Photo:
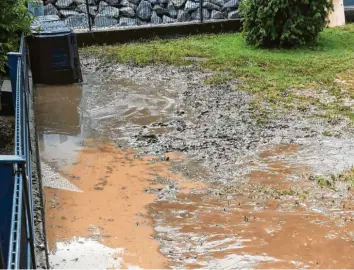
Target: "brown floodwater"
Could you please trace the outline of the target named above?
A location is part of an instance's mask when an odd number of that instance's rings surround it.
[[[302,207],[288,211],[278,210],[278,205],[284,203],[276,200],[259,201],[256,206],[248,200],[238,197],[226,201],[211,199],[206,195],[180,195],[177,202],[154,203],[150,209],[150,214],[157,218],[158,238],[162,243],[162,249],[173,261],[171,265],[179,266],[182,264],[188,268],[263,268],[352,268],[354,264],[352,232],[354,228],[352,223],[338,224],[338,220],[333,220],[321,214],[308,212]]]
[[[156,195],[146,192],[147,189],[162,189],[162,185],[152,182],[157,177],[162,177],[182,182],[180,188],[193,188],[201,184],[185,183],[186,187],[184,187],[182,177],[174,174],[168,170],[169,162],[151,163],[153,157],[135,158],[133,150],[121,150],[110,144],[106,143],[94,147],[84,148],[79,154],[74,165],[65,169],[71,176],[71,181],[84,192],[80,193],[49,188],[45,190],[46,198],[47,234],[50,248],[53,252],[57,252],[56,243],[71,241],[74,237],[94,239],[106,246],[114,249],[124,248],[123,254],[115,254],[116,258],[121,257],[121,267],[136,266],[144,268],[166,268],[168,259],[159,252],[159,243],[153,239],[154,232],[151,219],[147,212],[146,207],[156,199]],[[78,265],[85,267],[86,262],[79,257]],[[66,247],[70,249],[70,244]]]
[[[52,268],[89,268],[114,269],[134,267],[147,268],[195,268],[218,269],[259,268],[354,268],[354,247],[353,204],[351,198],[335,198],[341,201],[341,209],[330,209],[331,215],[310,209],[311,200],[300,200],[301,196],[309,196],[308,191],[300,194],[301,188],[316,188],[301,177],[310,173],[312,168],[307,163],[302,164],[296,159],[303,149],[297,144],[266,146],[243,165],[249,169],[242,179],[244,184],[229,190],[226,183],[216,185],[209,183],[207,169],[180,153],[168,153],[165,158],[139,155],[139,150],[121,146],[110,139],[112,134],[122,138],[129,136],[136,127],[167,119],[178,103],[163,85],[153,89],[124,80],[112,82],[108,80],[96,85],[79,85],[52,87],[40,87],[36,89],[36,111],[43,173],[47,235],[50,252],[50,260]],[[103,98],[88,102],[88,94],[99,90],[104,92]],[[191,173],[178,173],[174,168],[175,164],[186,166]],[[163,127],[153,132],[168,132]]]

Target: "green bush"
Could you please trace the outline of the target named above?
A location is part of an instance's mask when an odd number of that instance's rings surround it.
[[[17,51],[19,43],[20,36],[22,32],[28,32],[31,19],[28,14],[25,0],[0,0],[0,73],[4,72],[5,63],[7,62],[7,53],[11,51]]]
[[[239,11],[243,22],[243,30],[247,43],[261,47],[290,47],[306,45],[312,45],[316,42],[320,32],[325,28],[328,22],[327,17],[329,11],[333,10],[333,5],[331,0],[245,0],[241,2]]]

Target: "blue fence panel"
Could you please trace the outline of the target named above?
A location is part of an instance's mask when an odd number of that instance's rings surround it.
[[[22,36],[19,53],[9,53],[10,76],[15,107],[15,147],[13,156],[0,156],[0,193],[2,205],[0,212],[0,220],[3,221],[0,227],[1,244],[0,256],[1,268],[14,269],[32,269],[36,268],[36,261],[34,249],[34,222],[32,194],[31,150],[30,143],[29,111],[30,93],[27,59],[27,51],[24,36]]]
[[[6,264],[7,266],[8,258],[4,255],[8,254],[9,248],[10,234],[11,228],[12,206],[14,186],[13,183],[13,168],[12,164],[6,164],[2,163],[4,164],[0,164],[0,173],[1,177],[0,184],[0,206],[1,204],[0,211],[0,239],[2,254],[2,260],[0,263],[2,265],[2,269]]]

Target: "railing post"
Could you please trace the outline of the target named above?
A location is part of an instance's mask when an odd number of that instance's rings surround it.
[[[21,53],[20,53],[11,52],[7,54],[8,56],[8,61],[11,84],[12,92],[13,104],[15,108],[16,106],[16,92],[17,78],[17,74],[18,58],[21,57]]]
[[[90,14],[90,10],[89,7],[88,0],[85,0],[86,7],[87,13],[88,23],[90,32],[92,29]]]

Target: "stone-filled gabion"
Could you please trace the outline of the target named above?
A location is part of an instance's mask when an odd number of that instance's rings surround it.
[[[94,27],[129,26],[181,22],[196,21],[200,20],[200,0],[103,0],[88,0],[89,7],[88,11],[85,4],[87,0],[45,0],[45,15],[58,15],[67,22],[70,27],[75,28],[88,28],[88,17]],[[202,0],[202,12],[204,20],[238,19],[238,12],[239,0]]]

